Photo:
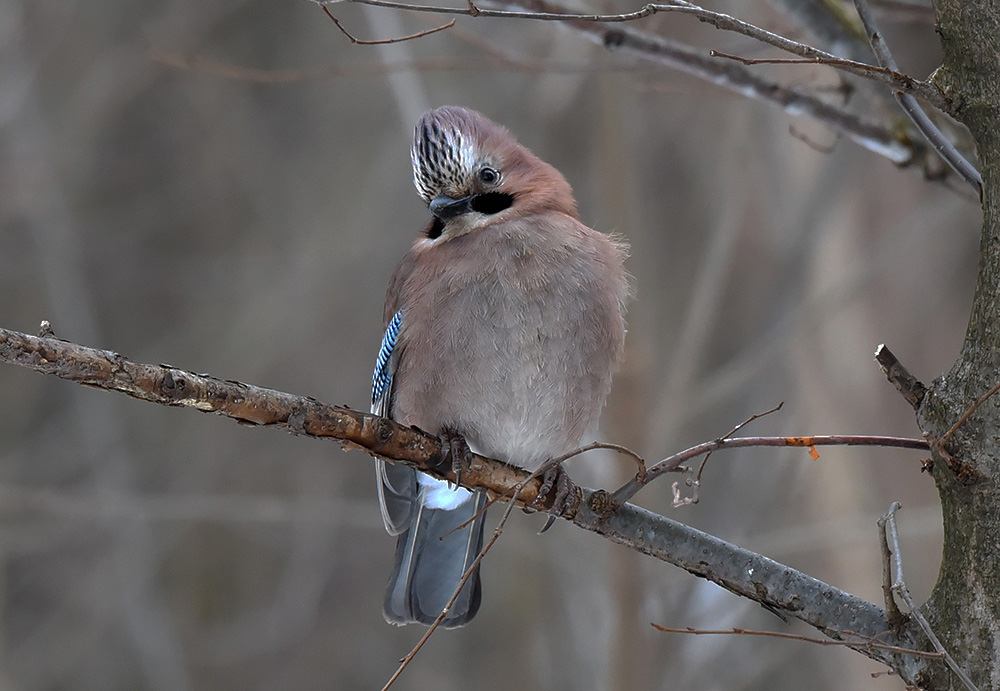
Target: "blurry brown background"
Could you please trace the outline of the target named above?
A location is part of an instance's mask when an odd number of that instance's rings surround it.
[[[836,138],[828,130],[667,70],[637,65],[552,24],[460,19],[455,29],[418,41],[381,47],[352,46],[314,4],[301,2],[9,2],[0,14],[0,326],[34,333],[45,318],[61,337],[129,355],[366,409],[386,279],[428,216],[409,181],[410,128],[423,109],[447,103],[470,106],[503,123],[572,182],[588,224],[629,237],[637,296],[630,309],[627,359],[603,418],[602,437],[626,444],[652,460],[722,434],[751,414],[785,401],[784,411],[752,424],[750,434],[918,434],[911,413],[871,360],[875,345],[885,341],[918,377],[928,380],[949,367],[960,345],[972,295],[979,211],[969,199]],[[386,625],[379,609],[395,542],[381,528],[370,460],[358,452],[178,409],[158,407],[3,365],[0,375],[0,689],[378,689],[424,630]],[[648,625],[761,628],[810,634],[708,583],[563,524],[538,538],[539,517],[518,514],[484,564],[484,605],[472,626],[435,635],[394,689],[899,689],[898,679],[870,676],[879,666],[850,651],[768,639],[661,634]],[[813,462],[803,450],[734,450],[711,457],[698,506],[671,509],[669,479],[639,494],[637,503],[763,553],[873,601],[881,598],[876,518],[897,499],[909,585],[919,600],[933,587],[940,551],[940,520],[934,489],[913,451],[828,448]],[[361,38],[386,38],[433,27],[442,18],[334,5],[338,17]],[[923,77],[935,66],[936,38],[929,22],[885,20],[904,70]],[[746,39],[708,30],[689,17],[646,19],[645,28],[743,56],[770,55]],[[569,465],[572,476],[592,486],[617,486],[632,469],[618,458],[596,457]],[[737,2],[722,8],[780,31],[790,29],[770,6]],[[838,83],[830,71],[784,66],[771,74],[807,87]],[[791,128],[834,150],[824,154],[789,133]]]

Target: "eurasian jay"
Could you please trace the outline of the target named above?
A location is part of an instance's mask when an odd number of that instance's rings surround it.
[[[628,278],[623,265],[627,246],[581,223],[570,186],[556,169],[537,158],[501,127],[475,111],[449,106],[427,112],[415,127],[411,155],[415,185],[432,217],[390,279],[384,310],[385,332],[373,378],[372,411],[440,436],[456,465],[470,449],[533,472],[549,459],[578,447],[584,434],[595,425],[623,351]],[[381,512],[389,534],[398,536],[394,569],[385,594],[383,613],[392,624],[433,623],[455,592],[462,577],[483,546],[485,493],[453,486],[405,466],[376,461]],[[480,606],[481,585],[477,567],[443,622],[445,627],[459,627],[471,621]]]

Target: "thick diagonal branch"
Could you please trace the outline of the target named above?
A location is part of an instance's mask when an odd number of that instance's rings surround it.
[[[135,398],[170,406],[184,406],[229,417],[243,423],[282,428],[293,433],[334,440],[345,446],[363,449],[373,455],[406,464],[454,482],[450,463],[442,463],[442,445],[436,437],[387,419],[280,391],[189,372],[172,366],[136,363],[113,351],[93,349],[51,337],[37,337],[0,328],[0,360],[86,385],[123,393]],[[898,633],[890,632],[882,608],[772,560],[631,504],[619,505],[613,513],[599,508],[608,498],[607,492],[583,489],[578,509],[565,517],[578,526],[626,546],[675,565],[778,612],[803,620],[833,638],[872,639],[913,650],[922,638],[918,632],[905,628]],[[540,480],[528,480],[529,473],[496,460],[475,455],[469,471],[462,474],[462,485],[485,489],[498,496],[513,496],[521,483],[527,483],[518,496],[527,505],[536,499]],[[929,661],[875,647],[861,649],[865,654],[896,669],[907,680]]]

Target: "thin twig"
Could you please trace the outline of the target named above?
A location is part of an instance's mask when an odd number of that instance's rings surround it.
[[[615,23],[632,22],[656,14],[673,12],[691,15],[721,30],[735,32],[801,57],[825,59],[833,67],[886,85],[896,90],[912,93],[936,107],[948,111],[952,105],[937,88],[930,84],[904,75],[895,70],[882,69],[877,66],[841,59],[834,55],[805,44],[792,40],[726,14],[708,10],[685,0],[674,0],[664,3],[649,3],[634,11],[608,14],[485,9],[469,1],[465,8],[413,4],[396,0],[348,0],[359,4],[429,13],[459,14],[468,16],[549,21],[577,21],[601,23]],[[323,6],[338,0],[312,0]]]
[[[506,495],[509,500],[502,516],[490,540],[486,543],[472,563],[463,573],[459,583],[451,597],[435,620],[407,655],[400,660],[400,665],[380,691],[387,691],[397,679],[430,637],[443,621],[459,597],[462,590],[485,556],[499,538],[516,504],[517,499],[526,484],[540,476],[546,470],[544,466],[535,471],[527,478],[513,487],[511,492]],[[489,501],[482,511],[485,512],[493,502],[504,497],[495,497]],[[566,458],[590,449],[582,448],[573,453],[567,454]],[[627,449],[626,453],[633,454]]]
[[[808,59],[889,86],[930,144],[958,173],[978,190],[982,187],[978,173],[947,140],[920,109],[913,96],[945,112],[954,113],[954,104],[931,83],[912,78],[887,65],[877,66],[843,59],[810,46],[786,38],[728,15],[711,11],[683,0],[673,0],[667,3],[650,3],[635,11],[615,14],[574,13],[544,0],[484,0],[484,4],[501,4],[521,9],[493,9],[470,2],[463,8],[416,4],[394,0],[346,0],[355,3],[394,9],[484,17],[562,21],[595,38],[608,47],[628,48],[644,59],[668,62],[675,67],[756,98],[777,103],[787,111],[810,116],[838,130],[860,145],[903,166],[922,159],[912,142],[903,142],[895,132],[863,121],[856,115],[822,102],[808,95],[755,76],[734,74],[728,71],[708,68],[690,54],[678,59],[684,48],[679,44],[625,30],[611,30],[601,26],[610,23],[626,23],[663,12],[678,12],[691,15],[722,30],[734,31]],[[446,27],[383,42],[405,40],[441,30]],[[311,0],[322,6],[341,0]],[[584,30],[584,24],[598,25]]]
[[[877,648],[890,652],[934,659],[939,659],[944,657],[941,653],[915,650],[882,643],[873,638],[866,638],[860,641],[851,641],[828,639],[822,639],[787,633],[736,628],[724,630],[710,630],[687,628],[682,629],[666,627],[651,623],[654,628],[662,632],[695,635],[740,635],[769,637],[807,642],[823,646],[841,646],[853,648]]]
[[[726,439],[731,438],[736,432],[757,420],[772,414],[778,412],[783,408],[784,402],[782,401],[772,408],[760,413],[754,413],[742,422],[738,424],[734,427],[725,435],[721,438]]]
[[[732,62],[711,58],[701,49],[626,26],[613,26],[587,21],[566,21],[568,26],[609,50],[629,54],[641,60],[682,71],[742,95],[778,106],[789,114],[812,118],[843,134],[859,145],[902,166],[921,160],[920,148],[910,141],[903,141],[895,131],[870,122],[845,108],[828,102],[804,90],[784,85]],[[480,4],[511,6],[535,12],[547,12],[563,8],[549,0],[480,0]]]
[[[982,190],[982,178],[978,171],[943,134],[924,112],[909,93],[894,88],[894,95],[903,110],[930,145],[948,164],[980,194]],[[864,27],[870,44],[880,65],[894,71],[898,71],[898,67],[887,45],[882,38],[866,0],[854,0],[854,4]]]
[[[647,474],[646,464],[643,458],[630,449],[622,445],[611,443],[596,441],[555,458],[548,460],[541,468],[542,472],[562,463],[567,460],[588,451],[599,449],[613,450],[620,454],[628,456],[634,460],[638,468],[636,477],[644,482]]]
[[[372,40],[365,40],[359,39],[350,34],[346,29],[329,10],[326,5],[321,5],[321,8],[337,27],[352,43],[360,45],[381,45],[401,42],[420,38],[451,28],[455,23],[454,19],[443,25],[406,36],[388,39]]]
[[[648,470],[646,484],[664,473],[673,471],[686,461],[706,453],[725,448],[758,447],[789,447],[840,446],[873,446],[929,450],[930,446],[926,440],[920,439],[885,436],[859,435],[820,435],[810,436],[741,437],[720,439],[702,443],[666,458]],[[643,485],[633,480],[614,492],[614,498],[620,502],[628,501]]]
[[[829,144],[822,144],[816,141],[797,128],[793,124],[789,124],[788,130],[790,135],[818,153],[824,154],[828,154],[832,152],[836,143],[839,139],[839,134],[835,132],[833,141]]]
[[[910,616],[914,618],[937,652],[941,654],[948,666],[961,681],[969,691],[978,691],[977,687],[946,650],[923,615],[919,610],[913,600],[904,581],[902,561],[895,518],[895,514],[901,507],[900,502],[893,502],[882,519],[895,559],[896,577],[892,587],[893,592],[902,598],[910,610]]]
[[[871,435],[817,435],[813,436],[791,436],[741,437],[718,439],[700,444],[666,458],[648,471],[647,478],[672,470],[685,461],[707,452],[725,448],[756,447],[789,447],[836,446],[873,446],[929,450],[929,443],[924,439]]]
[[[854,61],[838,58],[831,60],[816,57],[812,58],[749,58],[713,49],[709,51],[709,56],[732,60],[748,66],[757,65],[807,65],[811,64],[832,65],[836,65],[839,63],[852,63],[860,65],[864,65],[864,63],[854,63]],[[888,73],[888,70],[873,66],[868,66],[875,71],[883,71]]]
[[[854,70],[865,71],[865,75],[881,73],[893,80],[918,83],[914,79],[903,74],[889,69],[843,58],[834,57],[830,58],[820,56],[793,58],[748,58],[712,49],[708,53],[713,57],[717,57],[735,61],[745,65],[824,65],[843,69],[855,74]]]
[[[691,494],[687,497],[682,497],[680,491],[680,482],[676,481],[672,483],[672,491],[673,495],[672,506],[675,508],[688,505],[697,504],[700,499],[700,491],[702,475],[708,461],[711,456],[711,452],[707,452],[704,456],[693,480],[690,476],[685,481],[685,485],[691,489]]]
[[[514,486],[511,491],[502,495],[498,494],[493,496],[488,499],[482,510],[454,528],[446,536],[465,528],[488,510],[496,502],[509,500],[510,497],[519,495],[525,484],[539,477],[551,468],[561,464],[567,460],[588,451],[598,449],[605,449],[614,450],[631,457],[637,462],[639,469],[637,476],[644,478],[646,472],[645,461],[633,451],[622,445],[596,441],[557,457],[548,460],[532,473],[522,482]],[[544,532],[553,521],[548,521]]]
[[[892,584],[892,552],[889,546],[887,533],[885,526],[887,519],[885,515],[878,519],[877,524],[880,530],[880,545],[883,561],[883,581],[882,586],[888,623],[892,629],[898,630],[905,618],[893,596]],[[892,509],[899,506],[898,502],[893,504]]]
[[[510,501],[490,540],[484,546],[472,563],[463,574],[461,579],[452,596],[436,619],[424,633],[408,654],[401,659],[398,668],[380,691],[387,691],[393,684],[431,636],[439,627],[458,598],[462,590],[485,556],[499,538],[512,511],[516,504],[516,501]],[[523,486],[522,484],[515,493],[516,498]]]
[[[998,383],[975,402],[944,435],[937,444],[942,450],[953,435],[969,418],[979,407],[1000,390],[1000,383]]]
[[[693,489],[689,497],[681,497],[680,490],[680,483],[675,481],[672,485],[673,498],[672,505],[676,508],[687,505],[699,503],[699,491],[703,472],[711,455],[712,451],[707,451],[693,480],[690,476],[685,480],[685,485]],[[781,410],[783,406],[783,401],[772,408],[761,413],[755,413],[734,427],[720,439],[727,439],[744,427],[756,420]]]

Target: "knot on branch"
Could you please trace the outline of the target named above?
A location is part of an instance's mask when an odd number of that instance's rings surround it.
[[[171,370],[167,370],[160,381],[160,388],[167,396],[173,396],[177,394],[179,390],[183,389],[185,383],[183,379],[175,379]]]
[[[956,482],[963,486],[972,486],[984,482],[986,478],[980,470],[973,465],[962,461],[946,449],[947,438],[934,446],[952,474]]]
[[[620,509],[621,505],[612,494],[602,489],[598,489],[592,493],[588,501],[588,506],[599,518],[606,519],[613,515]]]
[[[373,430],[376,441],[380,444],[386,444],[391,441],[393,434],[393,426],[390,421],[384,418],[379,418],[375,421]]]

